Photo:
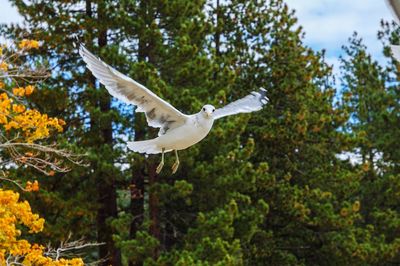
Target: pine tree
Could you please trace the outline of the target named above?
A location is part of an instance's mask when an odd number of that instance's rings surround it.
[[[210,3],[208,17],[212,26],[207,46],[213,65],[207,95],[218,95],[214,101],[217,105],[231,100],[227,95],[237,98],[245,94],[244,88],[266,86],[271,98],[271,106],[257,116],[239,116],[216,122],[210,137],[186,152],[193,158],[188,165],[191,172],[180,171],[177,176],[182,175],[189,183],[184,182],[171,187],[159,183],[160,203],[164,209],[163,228],[173,227],[170,234],[166,229],[164,235],[173,234],[172,249],[161,242],[163,251],[156,262],[148,258],[148,264],[198,264],[205,263],[227,265],[299,264],[305,262],[327,264],[327,254],[331,254],[337,237],[346,238],[347,232],[329,235],[343,228],[351,228],[351,223],[358,218],[357,210],[350,214],[342,207],[352,203],[352,190],[342,196],[340,187],[330,184],[350,173],[345,169],[341,170],[340,163],[335,156],[348,141],[346,135],[337,131],[347,119],[345,108],[333,105],[334,92],[329,86],[330,69],[323,63],[323,54],[316,54],[301,44],[301,29],[293,29],[296,20],[282,1],[274,1],[269,5],[265,3],[232,1],[222,3],[218,1]],[[146,239],[142,233],[139,239],[126,241],[126,252],[131,254],[131,260],[142,259],[146,257],[140,250],[151,251],[157,244],[149,240],[146,250],[140,244]],[[337,253],[334,262],[348,262],[350,254]],[[317,239],[321,229],[328,236],[325,244]],[[349,179],[346,183],[353,185],[358,180]],[[343,208],[344,216],[339,215]],[[336,171],[336,175],[328,176]]]
[[[201,21],[204,17],[201,13],[201,1],[188,3],[176,0],[167,5],[154,1],[127,1],[119,3],[111,3],[103,1],[86,1],[75,3],[44,1],[27,4],[21,1],[14,2],[32,28],[29,29],[9,27],[8,31],[10,35],[33,36],[38,39],[46,41],[49,49],[40,51],[40,56],[57,67],[48,89],[44,88],[37,104],[43,105],[51,113],[56,113],[66,118],[69,126],[68,139],[89,152],[90,168],[77,170],[65,177],[69,184],[59,193],[49,192],[44,198],[43,210],[53,209],[55,220],[62,219],[64,227],[55,229],[52,233],[57,238],[64,238],[71,230],[78,236],[82,235],[93,238],[97,235],[97,241],[108,243],[100,249],[99,258],[111,255],[113,265],[119,265],[118,252],[111,238],[113,233],[109,222],[116,214],[116,192],[124,193],[129,187],[133,195],[139,195],[138,198],[133,197],[131,211],[138,220],[133,220],[130,231],[130,236],[136,235],[144,215],[144,207],[143,194],[149,195],[150,235],[160,240],[158,216],[158,196],[150,190],[145,191],[143,185],[146,180],[151,188],[156,181],[155,170],[156,163],[154,159],[145,161],[142,156],[135,155],[132,170],[123,172],[123,178],[115,166],[116,161],[123,164],[129,163],[132,158],[124,156],[121,150],[113,146],[121,140],[113,138],[132,132],[125,127],[133,119],[132,110],[124,106],[110,110],[110,98],[104,88],[99,88],[91,75],[83,73],[83,68],[77,66],[80,61],[73,47],[74,35],[78,35],[92,51],[100,55],[105,61],[136,79],[163,97],[173,95],[171,83],[195,84],[202,79],[201,71],[207,68],[205,55],[198,52],[201,48],[203,26]],[[154,131],[143,130],[148,126],[140,116],[135,118],[135,134],[137,139],[154,136]],[[189,73],[186,69],[180,70],[178,64],[188,65],[189,59],[200,66],[196,80],[191,77],[197,73]],[[189,107],[193,99],[182,100],[187,106],[178,106],[184,111],[191,111]],[[64,93],[55,92],[50,87],[55,84],[66,89]],[[187,92],[174,88],[179,94],[171,99],[179,99],[183,93],[188,98]],[[58,184],[48,184],[49,189],[60,188]],[[199,37],[189,39],[187,35],[197,33]],[[161,68],[166,82],[157,73]],[[134,175],[129,186],[129,171]],[[55,99],[67,99],[69,103],[61,102]],[[178,75],[170,75],[172,68]],[[66,205],[74,210],[65,211]],[[119,53],[118,45],[122,47],[122,54]],[[57,101],[60,105],[48,105]],[[77,225],[84,230],[76,230]]]
[[[361,159],[359,163],[354,166],[354,172],[359,171],[360,185],[359,191],[361,202],[363,219],[359,226],[367,237],[358,237],[365,241],[364,245],[368,247],[368,252],[362,250],[357,250],[357,255],[362,254],[362,260],[370,264],[377,264],[387,265],[398,263],[399,237],[393,226],[399,222],[397,206],[398,202],[395,195],[398,191],[399,176],[396,146],[391,140],[398,130],[397,118],[398,100],[397,88],[391,84],[391,78],[395,69],[392,65],[383,67],[368,54],[367,49],[359,36],[355,33],[349,41],[349,45],[344,48],[346,55],[342,60],[344,94],[350,104],[351,118],[347,124],[348,130],[356,137],[353,146],[355,154],[359,155]]]
[[[42,88],[40,97],[36,98],[38,105],[42,105],[51,112],[66,118],[69,130],[65,142],[72,142],[87,152],[90,163],[90,168],[77,170],[60,178],[62,181],[58,183],[51,182],[47,185],[48,193],[43,193],[43,208],[52,210],[54,224],[61,224],[65,227],[57,227],[58,231],[54,230],[54,235],[62,239],[67,237],[70,230],[77,237],[85,235],[106,245],[100,246],[98,258],[109,257],[113,265],[120,265],[120,254],[112,239],[112,230],[109,219],[117,216],[117,180],[121,176],[114,163],[121,152],[113,147],[118,142],[113,135],[113,122],[118,122],[118,112],[111,109],[111,98],[107,92],[99,88],[94,79],[89,73],[85,73],[76,51],[73,47],[74,34],[82,35],[81,39],[85,41],[89,47],[96,51],[106,51],[110,58],[115,57],[116,50],[112,48],[105,48],[110,39],[115,43],[119,42],[118,36],[113,27],[116,18],[111,11],[117,9],[119,4],[102,1],[92,1],[88,0],[77,3],[71,3],[48,1],[33,2],[28,4],[22,1],[13,2],[29,24],[31,28],[10,27],[8,32],[17,36],[30,36],[46,42],[46,47],[39,52],[38,56],[49,63],[53,70],[53,77],[49,82],[48,88]],[[64,91],[54,91],[55,87],[64,89]],[[56,187],[60,188],[57,193],[52,191]],[[71,185],[65,187],[66,182]],[[77,226],[83,230],[76,230]]]
[[[398,251],[396,203],[398,158],[388,132],[396,132],[398,99],[395,88],[386,89],[388,74],[368,57],[362,46],[355,40],[347,50],[350,59],[344,62],[344,78],[347,90],[342,97],[334,91],[331,69],[324,61],[324,52],[316,52],[302,44],[303,33],[293,13],[282,0],[260,1],[154,1],[44,1],[13,1],[29,24],[29,28],[7,27],[8,36],[27,36],[44,41],[47,46],[38,51],[37,58],[49,63],[54,69],[52,77],[33,100],[48,114],[67,119],[66,136],[58,141],[88,151],[90,167],[77,169],[42,184],[48,191],[39,195],[36,204],[50,223],[48,234],[57,240],[65,238],[71,230],[76,236],[108,243],[93,257],[97,259],[110,255],[109,263],[116,265],[194,265],[367,265],[392,260]],[[265,109],[257,113],[229,117],[216,121],[211,134],[200,143],[180,153],[181,167],[172,177],[167,168],[158,176],[155,171],[159,157],[130,153],[124,143],[128,139],[144,140],[156,136],[156,130],[149,128],[142,114],[134,114],[134,108],[113,100],[84,67],[73,45],[75,35],[106,62],[146,86],[185,113],[196,113],[206,102],[220,107],[261,87],[266,88],[270,102]],[[359,148],[365,159],[365,164],[354,166],[337,158],[340,152]],[[393,164],[381,174],[374,170],[379,164],[372,160],[375,150],[383,152],[385,160]],[[380,225],[390,220],[391,226],[386,229]],[[167,165],[174,159],[167,153]],[[383,189],[385,195],[377,197]]]

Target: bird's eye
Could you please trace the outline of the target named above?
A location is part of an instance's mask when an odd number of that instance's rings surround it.
[[[204,107],[203,109],[204,113],[206,110]]]
[[[216,110],[214,109],[211,111],[214,112]]]

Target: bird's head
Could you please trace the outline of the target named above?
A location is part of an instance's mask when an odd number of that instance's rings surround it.
[[[201,111],[201,114],[206,118],[212,118],[213,114],[215,110],[215,107],[211,105],[208,104],[204,106],[203,107]]]

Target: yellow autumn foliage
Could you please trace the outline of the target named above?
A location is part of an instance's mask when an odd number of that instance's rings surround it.
[[[4,72],[8,70],[8,64],[5,62],[0,62],[0,70]]]
[[[23,228],[27,229],[28,233],[32,234],[41,232],[44,226],[45,220],[32,212],[30,205],[27,201],[21,201],[18,193],[11,190],[5,190],[0,187],[0,265],[9,265],[7,259],[11,259],[13,265],[18,265],[65,266],[80,266],[84,264],[81,258],[67,259],[62,258],[54,259],[45,255],[45,248],[37,244],[32,244],[21,237]],[[37,140],[49,137],[52,132],[61,132],[65,123],[62,119],[52,118],[34,109],[29,109],[24,103],[24,98],[30,95],[35,91],[35,87],[31,85],[21,87],[9,88],[8,72],[19,67],[5,61],[11,56],[5,56],[3,46],[0,45],[0,77],[4,78],[0,83],[0,88],[3,92],[0,93],[0,130],[2,135],[16,142],[32,143]],[[22,40],[14,49],[27,50],[39,47],[39,42],[34,40]],[[36,180],[33,182],[28,181],[24,190],[30,192],[39,190],[39,184]],[[32,152],[26,152],[24,157],[18,161],[24,163],[24,159],[35,156]]]
[[[46,114],[42,114],[38,111],[34,109],[27,109],[23,104],[12,104],[16,101],[9,97],[8,93],[0,93],[0,126],[5,132],[9,132],[12,130],[18,130],[26,141],[30,143],[36,140],[48,137],[53,129],[54,130],[60,132],[63,130],[62,125],[66,123],[62,119],[48,117]],[[30,86],[30,88],[13,88],[13,95],[23,97],[28,90],[32,93],[34,87]]]
[[[20,49],[30,49],[35,48],[35,49],[39,48],[39,42],[35,40],[31,40],[25,39],[21,41],[18,46],[19,46]]]
[[[44,223],[44,219],[39,217],[39,215],[32,213],[31,207],[27,201],[19,201],[19,194],[10,190],[6,190],[0,189],[0,265],[6,265],[6,260],[8,256],[19,257],[23,257],[22,265],[29,265],[58,266],[65,265],[73,266],[84,265],[82,259],[75,259],[69,260],[61,259],[57,261],[54,261],[50,258],[44,256],[44,247],[36,244],[31,244],[26,240],[17,238],[21,235],[21,230],[17,229],[22,225],[29,229],[29,233],[37,233],[43,230]]]
[[[33,191],[38,191],[39,189],[39,184],[37,180],[36,179],[33,183],[29,181],[26,184],[25,190],[30,192]]]

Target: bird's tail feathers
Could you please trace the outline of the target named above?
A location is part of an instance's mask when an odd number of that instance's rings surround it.
[[[162,151],[157,145],[154,139],[142,141],[127,142],[127,147],[133,151],[140,153],[153,154],[161,153]]]

